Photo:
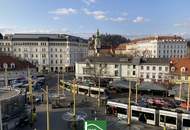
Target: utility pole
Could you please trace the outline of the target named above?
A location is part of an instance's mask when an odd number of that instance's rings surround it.
[[[139,79],[137,79],[136,86],[136,97],[135,102],[138,103],[138,87],[140,83],[139,84]]]
[[[179,94],[179,98],[181,101],[182,91],[182,70],[179,72],[181,72],[180,75],[181,80],[180,81],[180,87]]]
[[[59,70],[57,70],[58,72],[57,85],[57,89],[58,93],[57,93],[59,98],[60,94],[59,92],[61,91],[59,91],[60,89],[59,82],[60,78],[59,74]]]
[[[188,83],[189,81],[188,86],[188,93],[187,98],[188,96],[187,103],[187,111],[189,111],[189,107],[190,97],[190,77],[188,77]]]
[[[129,118],[127,118],[128,120],[128,122],[127,122],[129,126],[131,123],[131,81],[129,81],[129,89],[128,102],[128,113],[127,111],[128,115],[127,117]]]
[[[28,76],[29,90],[30,97],[29,100],[30,98],[31,107],[31,111],[33,114],[33,92],[32,88],[33,90],[32,86],[32,82],[30,72],[29,66],[28,68]]]
[[[47,130],[50,130],[50,125],[49,122],[50,124],[49,119],[49,97],[48,86],[46,86],[46,102],[47,116]]]
[[[7,70],[8,68],[7,63],[4,68],[5,68],[5,87],[8,88],[8,74]]]
[[[76,91],[77,89],[76,80],[74,79],[72,87],[73,99],[73,117],[76,117]]]
[[[49,111],[49,93],[48,86],[46,86],[46,90],[45,91],[42,87],[42,91],[45,93],[46,97],[46,123],[47,127],[46,125],[47,129],[48,130],[50,130],[50,124]]]
[[[100,88],[100,76],[99,74],[99,78],[98,81],[99,79],[98,84],[99,89],[98,92],[98,108],[100,108],[100,95],[101,97]]]
[[[2,116],[1,101],[0,100],[0,130],[4,130],[3,129]]]

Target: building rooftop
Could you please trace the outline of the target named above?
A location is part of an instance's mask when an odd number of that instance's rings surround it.
[[[170,70],[172,74],[176,74],[180,75],[181,73],[181,71],[183,71],[182,74],[190,75],[190,58],[174,58],[170,60],[170,64],[171,68]],[[184,67],[184,71],[183,69]]]
[[[144,64],[144,65],[147,64],[147,65],[150,64],[150,65],[153,64],[157,65],[160,64],[168,64],[169,66],[170,60],[166,58],[149,58],[135,57],[131,58],[133,57],[121,56],[100,56],[98,57],[88,57],[82,60],[81,63],[85,63],[89,62],[94,63],[116,63],[131,64],[135,65]]]
[[[132,40],[130,41],[132,42],[120,44],[117,48],[119,50],[125,50],[127,45],[131,45],[147,41],[158,40],[156,41],[167,42],[173,42],[174,40],[177,41],[182,42],[186,40],[182,38],[182,37],[174,35],[175,36],[152,36],[141,38],[136,39]]]
[[[27,61],[26,60],[22,60],[18,58],[10,56],[3,54],[5,55],[0,55],[0,71],[4,71],[5,64],[6,65],[8,66],[8,70],[21,70],[29,68],[27,67],[31,68],[35,68],[35,66]]]
[[[41,41],[67,41],[68,38],[69,41],[82,42],[87,43],[87,40],[76,36],[73,36],[65,34],[34,34],[20,33],[17,33],[13,34],[6,34],[4,37],[4,39],[7,39],[15,41],[23,41],[27,40],[34,41],[36,40]]]

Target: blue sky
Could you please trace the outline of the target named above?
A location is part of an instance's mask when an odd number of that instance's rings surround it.
[[[190,10],[189,6],[190,4],[190,0],[0,0],[0,32],[5,33],[25,32],[32,33],[69,33],[79,35],[89,35],[94,32],[95,32],[98,27],[102,33],[107,33],[130,35],[134,36],[139,35],[166,34],[175,34],[190,35]]]

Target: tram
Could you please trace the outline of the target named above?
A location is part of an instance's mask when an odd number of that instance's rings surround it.
[[[146,108],[138,106],[131,106],[132,112],[132,117],[130,117],[134,120],[142,121],[143,122],[148,123],[146,124],[156,125],[156,110],[151,108]]]
[[[180,130],[190,130],[190,114],[182,114],[182,120],[181,127],[182,129]]]
[[[84,95],[89,96],[90,92],[90,87],[82,85],[78,85],[78,94],[80,94]]]
[[[97,98],[98,97],[99,89],[98,87],[90,87],[90,97],[94,97]],[[103,95],[105,90],[104,88],[100,88],[100,95]]]
[[[106,107],[106,114],[109,114],[117,116],[119,118],[123,118],[123,119],[127,118],[127,113],[128,105],[126,104],[119,103],[111,101],[108,101]]]
[[[190,130],[190,114],[179,113],[166,110],[157,110],[152,108],[148,108],[137,106],[131,105],[131,119],[134,120],[143,122],[147,124],[164,127],[165,126],[170,129],[185,130]],[[116,116],[121,119],[121,118],[126,119],[127,117],[127,108],[128,108],[127,104],[116,102],[118,101],[108,101],[106,107],[106,114],[112,115]],[[143,118],[144,116],[144,120]]]
[[[167,111],[163,110],[159,110],[159,126],[165,127],[163,126],[165,126],[171,129],[177,129],[178,121],[178,113],[176,112]]]

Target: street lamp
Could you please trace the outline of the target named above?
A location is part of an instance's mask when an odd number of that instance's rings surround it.
[[[187,102],[187,111],[189,111],[189,107],[190,103],[189,105],[190,99],[190,75],[188,78],[188,83],[189,81],[188,86],[188,92],[187,99],[188,97]]]
[[[135,102],[138,103],[138,88],[140,84],[140,80],[141,79],[137,78],[136,85],[135,84],[136,90],[136,97]]]
[[[5,80],[4,78],[5,84],[6,89],[8,86],[8,71],[7,73],[8,66],[5,62],[4,64],[5,74]]]
[[[74,78],[72,86],[73,100],[73,117],[76,117],[76,99],[77,87],[76,80]]]
[[[2,116],[1,101],[0,100],[0,130],[4,130],[3,129]]]
[[[42,88],[41,90],[45,93],[46,97],[46,109],[47,123],[47,130],[50,130],[50,125],[49,112],[49,98],[48,94],[49,96],[48,90],[48,86],[46,86],[46,90],[45,90]]]
[[[180,84],[179,97],[180,101],[181,100],[182,92],[182,70],[181,68],[180,75],[180,79],[181,77]]]
[[[58,98],[60,94],[59,91],[59,82],[60,78],[59,73],[59,69],[57,68],[58,73],[57,82],[57,88],[58,94],[57,92],[58,96]]]
[[[128,119],[127,122],[129,126],[131,123],[131,81],[129,79],[129,89],[128,102],[128,110],[127,114],[128,112],[127,116],[128,114],[127,119]]]

